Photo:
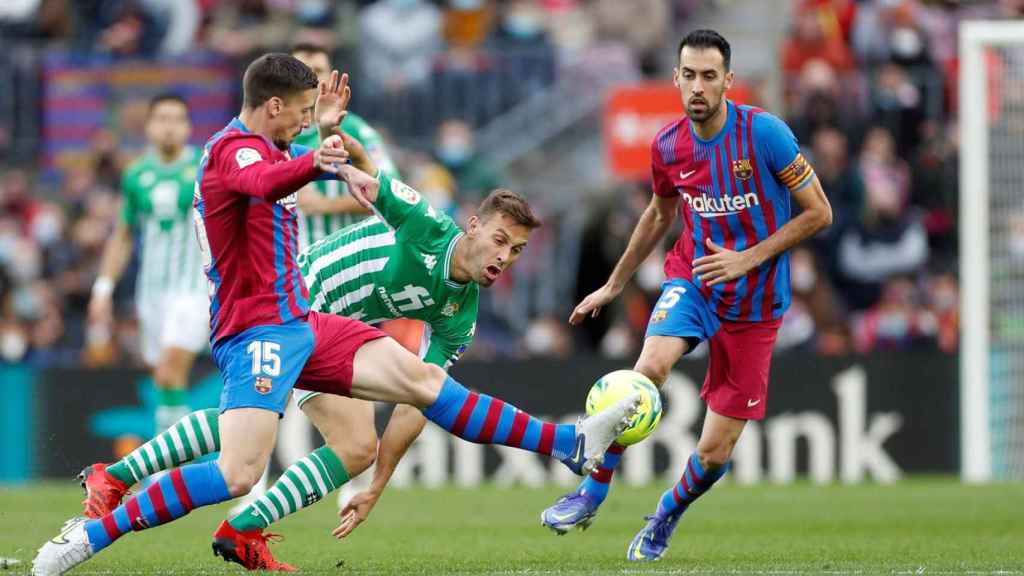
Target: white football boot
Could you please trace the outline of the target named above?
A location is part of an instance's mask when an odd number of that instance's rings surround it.
[[[47,542],[40,548],[32,564],[31,576],[60,576],[93,556],[94,552],[84,527],[88,519],[84,517],[76,517],[65,523],[60,534]]]

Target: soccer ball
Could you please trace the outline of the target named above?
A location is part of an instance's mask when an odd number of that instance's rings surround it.
[[[641,396],[640,408],[633,420],[616,440],[618,444],[626,446],[640,442],[654,432],[662,416],[662,407],[660,395],[656,386],[643,374],[630,370],[618,370],[605,375],[596,381],[589,391],[586,402],[586,412],[588,416],[592,415],[611,406],[629,394],[639,392]]]

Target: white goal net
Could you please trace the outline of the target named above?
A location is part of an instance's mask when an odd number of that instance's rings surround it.
[[[960,34],[959,118],[961,135],[960,208],[960,262],[962,327],[960,368],[961,444],[962,478],[970,482],[1024,478],[1024,22],[973,21],[962,24]]]

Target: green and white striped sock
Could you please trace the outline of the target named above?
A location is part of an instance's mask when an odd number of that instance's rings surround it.
[[[349,476],[342,462],[329,447],[323,445],[285,470],[279,479],[268,491],[235,517],[229,520],[229,524],[237,530],[244,531],[264,528],[288,515],[317,502],[349,480]]]
[[[217,408],[191,412],[152,439],[134,450],[119,461],[107,467],[106,471],[116,478],[130,485],[140,481],[144,478],[161,471],[176,467],[207,454],[220,451],[220,443]]]

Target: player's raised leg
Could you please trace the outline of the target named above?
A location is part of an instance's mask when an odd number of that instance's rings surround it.
[[[578,474],[590,472],[600,463],[606,450],[628,422],[638,406],[639,396],[631,396],[612,408],[587,419],[576,425],[544,422],[497,398],[468,390],[436,366],[425,364],[391,339],[376,339],[363,344],[354,355],[351,395],[360,398],[409,404],[420,408],[428,419],[451,433],[471,442],[504,445],[553,456],[561,461]]]
[[[742,431],[746,421],[718,414],[708,408],[701,436],[696,450],[689,458],[685,469],[679,480],[661,496],[654,514],[645,517],[647,523],[634,537],[627,550],[627,559],[635,561],[651,561],[660,559],[667,550],[673,534],[682,515],[693,502],[711,488],[729,469],[732,450]]]
[[[277,414],[266,410],[247,408],[225,412],[220,423],[222,446],[221,459],[217,462],[194,464],[174,469],[100,519],[72,521],[60,536],[44,544],[33,562],[33,574],[39,576],[60,575],[88,559],[131,531],[139,531],[170,522],[187,514],[194,508],[225,501],[234,496],[246,493],[262,471],[276,432]]]
[[[271,487],[227,522],[236,530],[244,532],[263,529],[284,517],[314,504],[368,468],[376,458],[377,436],[374,424],[374,408],[372,403],[334,395],[296,391],[303,396],[300,401],[301,408],[323,434],[326,444],[288,467]]]
[[[633,369],[643,374],[659,387],[666,381],[673,366],[681,357],[690,351],[718,325],[696,287],[686,281],[666,282],[650,321],[641,354]],[[584,479],[576,489],[562,497],[554,504],[541,513],[542,524],[561,536],[574,527],[585,529],[592,523],[601,505],[607,497],[615,468],[620,462],[624,448],[614,445],[604,457],[604,464]]]
[[[274,444],[278,423],[293,385],[313,349],[314,336],[305,322],[292,322],[283,325],[255,327],[221,340],[214,345],[213,354],[224,380],[219,421],[220,455],[218,461],[189,465],[175,469],[101,518],[77,523],[69,527],[63,538],[49,541],[40,550],[33,564],[33,573],[43,575],[61,574],[109,546],[128,532],[147,529],[176,520],[198,507],[218,503],[248,493],[265,468]],[[266,546],[266,536],[259,531],[236,532],[225,523],[218,532],[221,547],[215,551],[228,559],[245,558],[250,565],[265,569],[288,570],[293,568],[275,561]]]
[[[772,351],[781,320],[761,322],[732,322],[723,320],[719,329],[709,340],[709,366],[701,394],[708,407],[697,449],[691,456],[678,482],[662,495],[653,514],[646,517],[647,522],[630,543],[627,554],[628,559],[643,561],[659,559],[666,551],[679,519],[692,503],[706,492],[728,471],[731,454],[748,420],[764,419],[767,400],[768,380]]]
[[[137,448],[118,461],[112,464],[97,463],[89,466],[80,473],[79,478],[86,493],[84,504],[84,515],[89,518],[100,518],[114,510],[132,485],[156,473],[182,465],[200,457],[220,450],[220,435],[217,409],[206,409],[187,414],[155,437]]]
[[[299,385],[306,389],[349,395],[354,398],[408,404],[421,409],[428,419],[461,438],[478,443],[502,444],[556,457],[577,473],[589,473],[601,461],[604,452],[625,426],[638,407],[639,395],[629,397],[610,409],[584,420],[578,425],[544,422],[496,398],[467,390],[437,366],[427,364],[375,328],[347,318],[311,312],[307,320],[317,334],[316,349],[303,371]]]

